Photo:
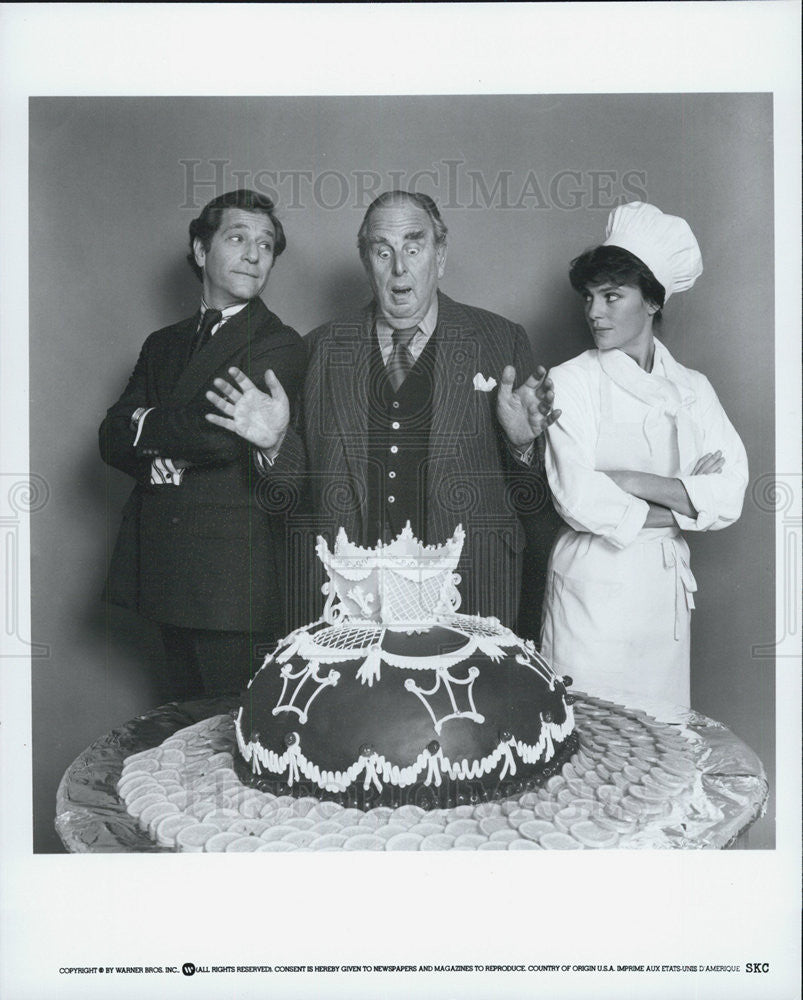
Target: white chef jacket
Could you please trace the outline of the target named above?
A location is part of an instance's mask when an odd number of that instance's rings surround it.
[[[657,339],[652,370],[648,373],[622,351],[588,351],[550,371],[561,416],[547,433],[546,468],[555,506],[566,524],[557,537],[549,562],[542,630],[542,651],[560,673],[569,673],[579,689],[604,696],[627,691],[635,698],[657,699],[688,707],[690,699],[689,627],[696,588],[683,531],[721,529],[739,518],[748,476],[746,450],[704,375],[681,366]],[[649,504],[624,492],[605,474],[606,470],[642,471],[681,480],[698,515],[694,518],[674,512],[674,527],[644,528]],[[726,462],[720,474],[690,475],[699,457],[721,449]]]

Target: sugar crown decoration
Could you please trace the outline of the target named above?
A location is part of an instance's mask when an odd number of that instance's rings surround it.
[[[389,543],[378,542],[374,548],[365,548],[349,541],[344,528],[339,529],[332,552],[322,535],[317,538],[316,552],[326,570],[329,579],[322,589],[327,598],[322,618],[332,625],[345,618],[357,621],[372,621],[399,628],[425,628],[457,611],[461,599],[457,587],[461,577],[455,572],[466,536],[461,524],[457,526],[451,538],[441,545],[429,546],[415,538],[409,520],[398,536]]]

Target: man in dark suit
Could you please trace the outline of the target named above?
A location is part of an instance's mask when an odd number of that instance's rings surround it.
[[[280,578],[282,533],[256,499],[257,478],[247,443],[207,422],[204,391],[212,378],[234,366],[261,378],[267,367],[276,372],[291,399],[300,391],[306,364],[306,349],[298,334],[267,309],[259,297],[287,241],[271,200],[246,189],[216,197],[190,225],[190,263],[204,286],[199,313],[148,336],[124,393],[108,412],[99,433],[101,455],[106,463],[132,476],[137,483],[126,505],[107,581],[106,598],[160,624],[167,654],[169,693],[178,699],[237,691],[248,682],[257,648],[285,632]]]
[[[433,200],[424,195],[394,191],[379,196],[368,209],[357,239],[360,251],[375,297],[369,307],[320,327],[309,336],[310,358],[303,396],[303,416],[294,428],[288,421],[285,393],[276,378],[267,378],[267,395],[238,370],[229,370],[233,382],[217,379],[207,397],[221,412],[206,419],[242,436],[260,448],[259,464],[274,479],[306,470],[317,527],[331,538],[342,524],[350,539],[367,546],[397,536],[409,519],[417,536],[432,545],[445,542],[461,522],[467,534],[460,564],[462,611],[495,616],[514,626],[518,609],[524,536],[516,505],[537,499],[543,462],[537,438],[553,419],[551,385],[543,369],[535,369],[529,343],[522,327],[485,310],[457,303],[437,290],[446,263],[446,227]],[[526,377],[516,388],[516,371]]]

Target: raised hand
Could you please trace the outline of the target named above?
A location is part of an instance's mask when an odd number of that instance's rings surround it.
[[[697,462],[691,474],[694,475],[703,475],[721,473],[725,463],[725,459],[720,450],[715,451],[717,452],[704,454]]]
[[[281,444],[289,423],[289,401],[279,381],[271,369],[267,370],[265,376],[266,392],[262,392],[239,368],[233,367],[228,370],[234,384],[217,377],[213,383],[217,391],[207,390],[206,397],[223,415],[208,413],[205,418],[212,423],[238,435],[264,451],[275,449]]]
[[[510,443],[516,448],[525,449],[551,424],[560,416],[561,411],[552,409],[554,398],[554,388],[545,368],[540,366],[514,391],[516,372],[513,366],[508,365],[503,370],[497,397],[497,417]]]

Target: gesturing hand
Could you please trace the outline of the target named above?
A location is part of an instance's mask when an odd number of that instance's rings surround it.
[[[233,367],[228,370],[235,384],[231,384],[220,378],[215,379],[213,383],[217,392],[210,390],[206,392],[206,397],[224,416],[212,413],[206,413],[206,419],[212,423],[236,434],[263,450],[269,451],[278,447],[283,439],[289,423],[289,402],[280,382],[270,368],[265,374],[266,393],[259,390],[239,368]]]
[[[530,375],[517,390],[512,390],[516,377],[515,367],[508,365],[503,370],[497,398],[497,417],[510,443],[516,448],[525,449],[551,424],[560,416],[561,411],[552,409],[554,398],[554,388],[545,368],[538,366],[534,375]]]
[[[715,451],[717,452],[704,454],[697,462],[691,474],[694,475],[703,475],[721,473],[725,463],[725,459],[720,450]]]

